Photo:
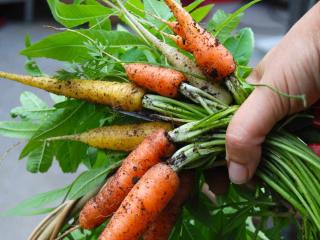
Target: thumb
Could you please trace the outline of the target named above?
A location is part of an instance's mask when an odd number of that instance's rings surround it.
[[[270,90],[264,87],[257,87],[237,111],[228,127],[226,137],[226,156],[228,162],[229,176],[231,181],[236,184],[242,184],[248,182],[252,177],[259,163],[261,155],[261,145],[264,141],[266,136],[277,122],[286,115],[288,111],[278,95],[274,93]]]

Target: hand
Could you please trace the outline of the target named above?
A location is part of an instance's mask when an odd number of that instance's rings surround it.
[[[318,3],[292,28],[279,44],[267,54],[247,80],[250,83],[268,84],[284,92],[295,95],[298,94],[305,94],[308,105],[313,104],[320,97],[320,3]],[[236,184],[242,184],[248,182],[252,177],[260,160],[261,154],[261,145],[264,141],[266,136],[278,121],[290,114],[303,110],[303,105],[301,101],[280,96],[265,87],[256,87],[256,88],[236,113],[228,127],[226,140],[227,156],[230,180]]]

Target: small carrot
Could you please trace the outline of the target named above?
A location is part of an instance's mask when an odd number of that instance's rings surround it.
[[[142,99],[144,95],[144,91],[142,89],[131,83],[123,83],[103,81],[94,80],[90,81],[84,80],[73,80],[63,81],[46,77],[36,77],[13,74],[0,71],[0,78],[4,78],[16,81],[21,83],[27,85],[42,89],[56,94],[79,99],[86,100],[90,102],[109,105],[115,108],[118,108],[129,111],[138,111],[142,109]]]
[[[149,168],[161,161],[162,158],[172,153],[174,147],[167,138],[165,130],[158,130],[147,137],[143,141],[135,150],[131,152],[114,175],[108,179],[106,183],[98,194],[85,205],[80,214],[80,224],[82,228],[90,229],[103,223],[109,215],[116,211],[123,200],[135,184],[144,174]]]
[[[179,186],[179,178],[175,171],[169,166],[163,163],[159,163],[148,170],[139,181],[132,189],[113,216],[99,238],[99,240],[135,240],[139,239],[148,226],[154,221],[170,200],[173,197]]]
[[[74,141],[78,141],[89,145],[96,148],[107,149],[121,151],[131,151],[137,147],[144,139],[146,137],[155,131],[161,129],[168,130],[172,129],[172,124],[168,123],[160,122],[149,122],[147,123],[133,124],[115,125],[102,127],[93,129],[83,133],[73,135],[61,136],[46,139],[48,141],[67,140]]]
[[[182,33],[178,34],[187,41],[194,56],[198,65],[206,76],[216,81],[218,81],[226,77],[235,71],[236,66],[233,58],[229,51],[214,37],[193,20],[189,13],[180,5],[174,0],[164,0],[176,18]]]
[[[143,240],[167,240],[175,224],[178,217],[181,212],[181,208],[184,203],[190,195],[192,191],[192,187],[194,183],[194,177],[193,172],[189,171],[179,174],[180,184],[179,188],[174,196],[165,208],[148,229],[143,235]]]
[[[175,70],[167,68],[145,64],[137,63],[125,65],[125,69],[129,79],[138,85],[166,97],[176,97],[178,93],[180,84],[185,81],[186,81],[186,77],[181,73]]]
[[[200,68],[187,56],[180,52],[175,48],[161,41],[152,34],[140,24],[132,14],[131,15],[120,0],[116,0],[116,1],[126,16],[144,36],[151,43],[162,52],[162,53],[174,67],[184,72],[192,74],[186,76],[191,85],[206,91],[210,93],[226,104],[230,104],[232,100],[230,93],[224,89],[221,85],[214,83],[208,82],[202,79],[199,79],[199,77],[204,78],[204,76]]]

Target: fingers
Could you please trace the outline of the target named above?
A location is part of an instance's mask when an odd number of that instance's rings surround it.
[[[283,104],[278,96],[267,88],[261,87],[262,88],[257,87],[252,93],[236,113],[228,127],[227,132],[226,141],[227,157],[230,180],[236,184],[242,184],[248,182],[252,177],[259,163],[261,155],[261,146],[266,136],[273,127],[280,119],[286,115],[287,110],[283,108]]]

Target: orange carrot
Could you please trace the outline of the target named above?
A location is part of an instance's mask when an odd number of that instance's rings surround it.
[[[158,130],[144,139],[144,141],[133,151],[129,154],[127,158],[123,161],[122,165],[114,175],[108,179],[106,183],[98,194],[87,203],[80,213],[80,226],[86,229],[90,229],[99,225],[105,221],[107,217],[111,215],[115,211],[116,211],[123,200],[135,184],[144,174],[149,168],[161,161],[162,158],[165,157],[173,152],[174,148],[167,138],[165,130]]]
[[[34,77],[14,74],[0,71],[0,78],[4,78],[22,83],[23,84],[38,88],[60,95],[85,100],[90,102],[109,105],[115,108],[119,108],[128,111],[138,111],[142,109],[142,99],[144,95],[144,91],[142,89],[131,83],[124,83],[104,81],[94,80],[89,81],[87,80],[72,80],[64,81],[52,78],[44,77]]]
[[[175,171],[169,166],[163,163],[158,163],[158,164],[149,169],[132,189],[113,216],[105,229],[100,236],[98,240],[138,240],[147,228],[156,218],[165,207],[174,195],[179,186],[179,178]]]
[[[164,0],[169,7],[173,13],[176,18],[182,33],[178,34],[187,41],[198,65],[201,69],[205,75],[216,81],[220,80],[226,77],[235,71],[236,66],[233,58],[229,51],[214,37],[193,20],[189,13],[186,12],[185,9],[174,0]]]
[[[180,84],[187,79],[182,73],[175,70],[147,64],[137,63],[129,64],[124,66],[129,79],[134,82],[138,85],[143,87],[149,90],[157,93],[163,96],[170,97],[176,97],[178,93]]]
[[[190,195],[192,191],[192,187],[194,183],[194,177],[193,172],[187,171],[179,174],[180,184],[179,188],[174,196],[171,200],[166,207],[143,235],[143,240],[167,240],[169,237],[172,230],[181,211],[182,206],[186,200]]]

